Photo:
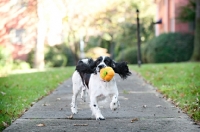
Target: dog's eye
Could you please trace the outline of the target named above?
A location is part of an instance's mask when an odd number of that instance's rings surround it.
[[[97,66],[100,62],[98,59],[96,62]]]
[[[103,61],[106,62],[104,63],[108,65],[109,63],[109,61],[108,60]]]

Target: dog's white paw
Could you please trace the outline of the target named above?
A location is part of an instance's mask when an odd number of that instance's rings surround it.
[[[72,114],[77,114],[78,112],[79,111],[75,108],[71,107],[71,110]]]
[[[71,110],[72,114],[77,114],[78,112],[77,107],[72,104],[71,105]]]
[[[96,113],[95,118],[96,116],[96,120],[105,120],[104,116],[100,113]]]
[[[105,118],[101,115],[102,116],[98,116],[97,115],[96,120],[105,120]]]

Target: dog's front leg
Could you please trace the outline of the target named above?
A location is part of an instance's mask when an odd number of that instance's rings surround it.
[[[118,100],[118,95],[117,94],[113,94],[112,96],[112,100],[110,104],[110,106],[111,110],[115,111],[120,105],[119,101]]]
[[[93,115],[95,115],[97,121],[98,120],[105,120],[105,119],[101,113],[100,109],[99,109],[97,101],[97,97],[91,96],[90,97],[90,107],[92,111]]]

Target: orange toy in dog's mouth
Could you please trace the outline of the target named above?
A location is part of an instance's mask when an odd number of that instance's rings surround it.
[[[104,81],[108,81],[108,82],[112,79],[115,74],[114,70],[110,67],[104,67],[106,68],[102,68],[100,71],[100,76]]]

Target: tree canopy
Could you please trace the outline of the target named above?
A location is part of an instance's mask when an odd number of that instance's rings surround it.
[[[100,1],[96,0],[91,1],[87,0],[79,0],[69,3],[67,14],[64,20],[65,22],[65,29],[67,38],[66,41],[74,50],[77,55],[79,52],[79,41],[82,36],[86,44],[86,50],[90,50],[88,49],[99,46],[100,47],[106,48],[111,55],[118,55],[118,52],[123,49],[132,47],[136,46],[137,39],[136,28],[136,9],[140,9],[141,38],[142,42],[145,42],[151,38],[154,34],[152,23],[155,14],[155,10],[153,1],[149,0],[142,0],[144,1],[138,0],[133,1],[131,0],[104,0]]]

